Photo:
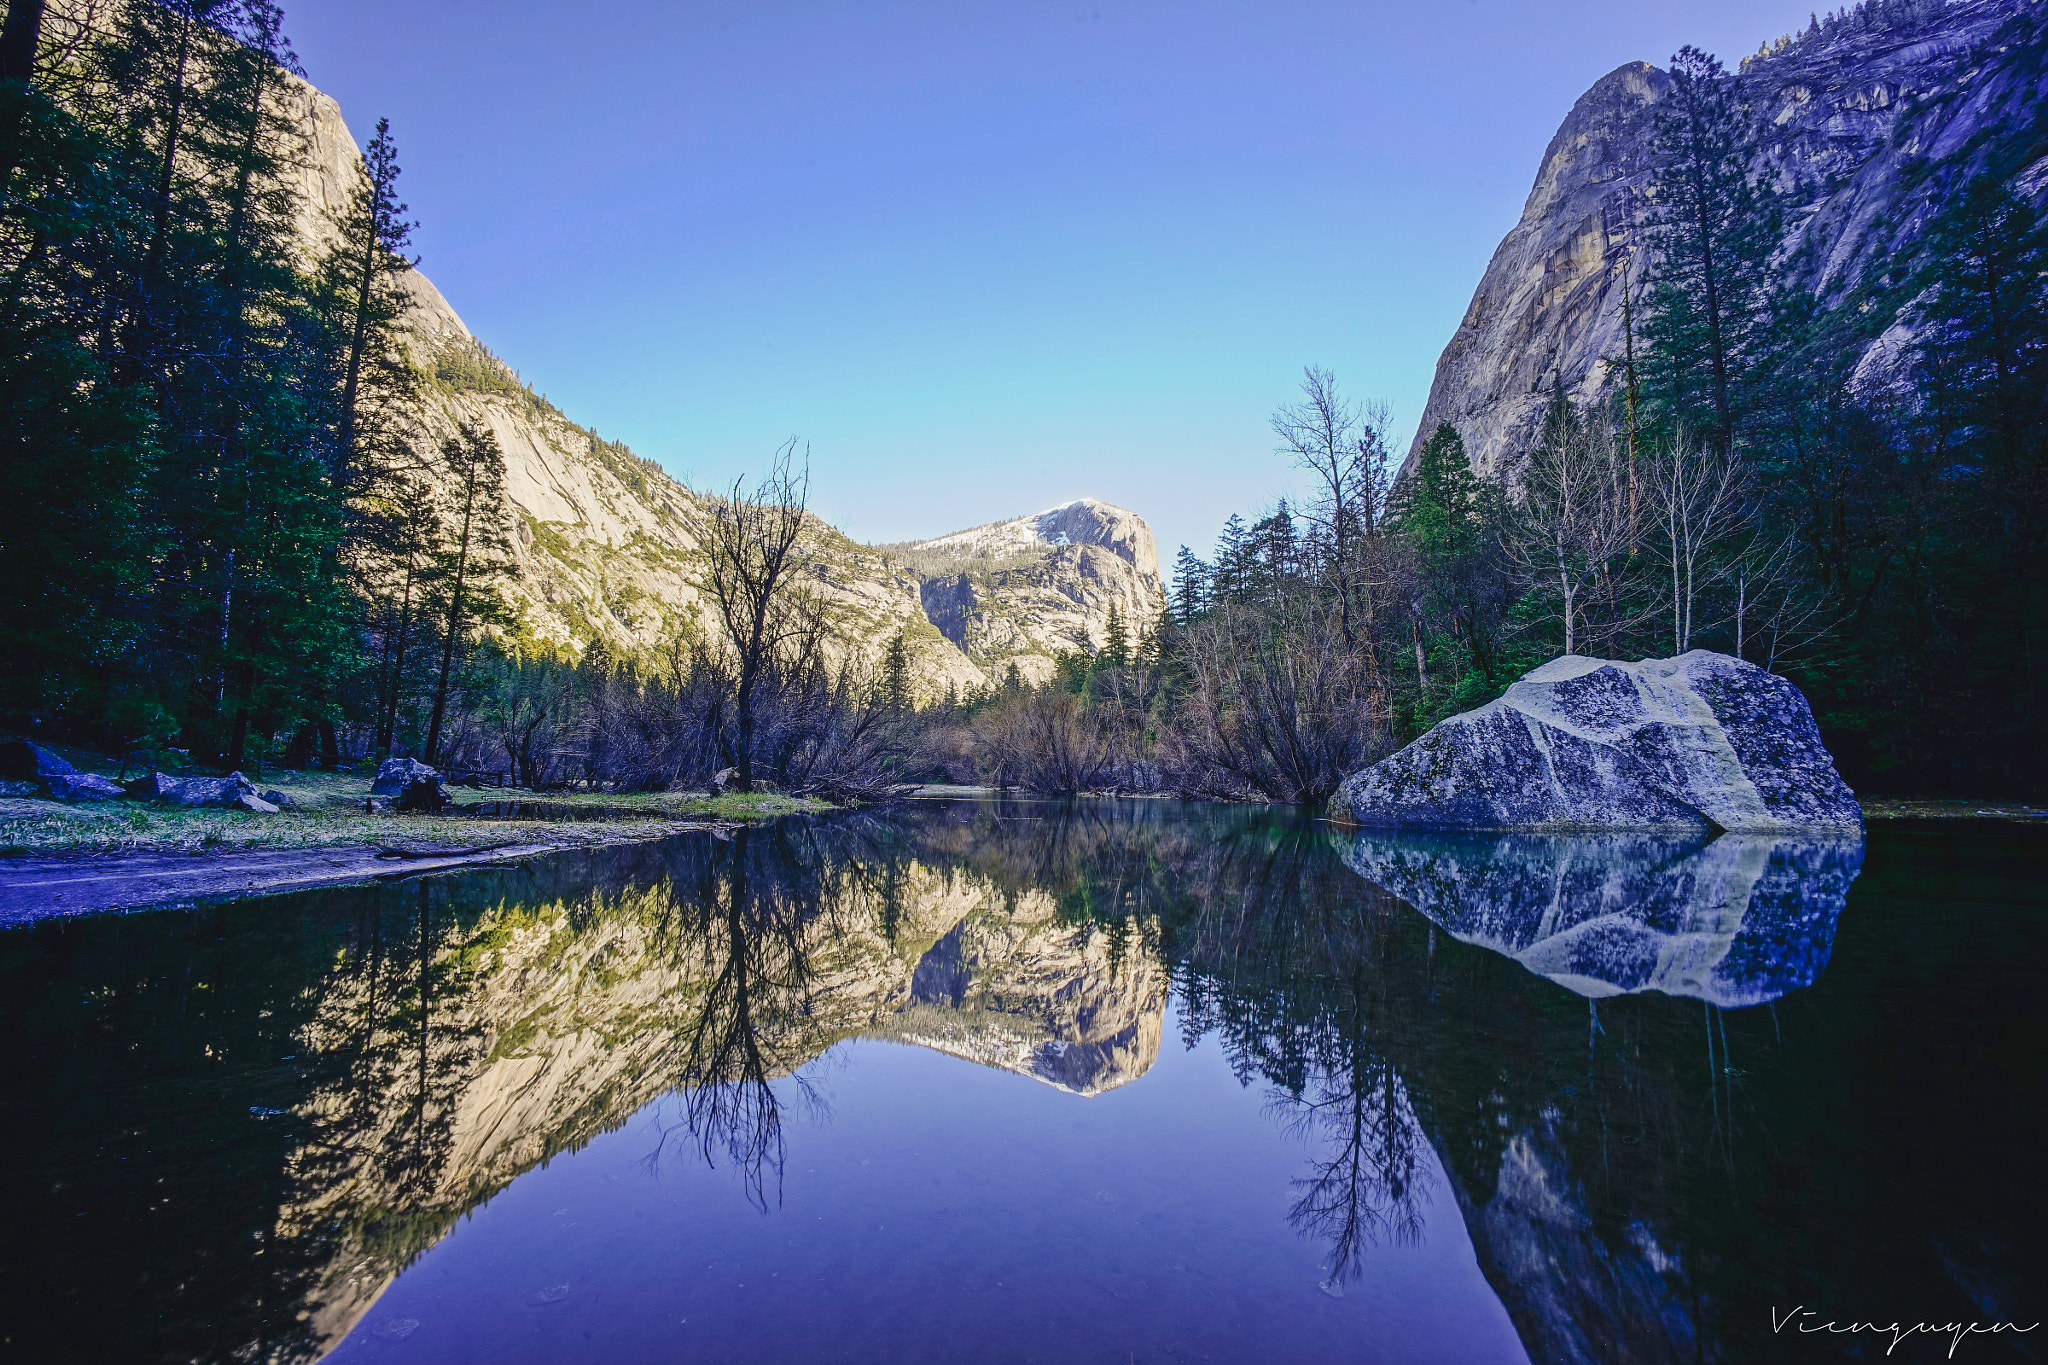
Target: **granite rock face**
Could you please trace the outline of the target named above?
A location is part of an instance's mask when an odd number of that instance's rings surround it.
[[[924,614],[939,633],[995,681],[1014,663],[1025,680],[1039,683],[1053,675],[1055,654],[1065,649],[1094,654],[1107,643],[1110,612],[1116,609],[1133,645],[1167,604],[1154,533],[1138,514],[1094,499],[1081,499],[1032,515],[890,548],[918,572]]]
[[[42,779],[45,790],[52,799],[69,802],[109,800],[126,796],[125,788],[113,780],[98,774],[74,772],[49,776]]]
[[[1779,257],[1787,282],[1813,292],[1824,308],[1854,310],[1859,379],[1881,379],[1911,343],[1917,323],[1914,292],[1887,278],[1896,262],[1908,259],[1934,208],[2006,148],[2025,145],[2034,110],[2048,98],[2048,8],[2029,0],[1967,0],[1942,6],[1863,7],[1741,62],[1742,94],[1756,133],[1753,172],[1785,196],[1784,236]],[[1458,429],[1477,470],[1518,478],[1554,382],[1582,404],[1599,400],[1613,385],[1607,360],[1622,353],[1622,298],[1640,284],[1648,253],[1640,239],[1656,103],[1670,91],[1670,76],[1645,61],[1623,65],[1596,82],[1569,112],[1545,152],[1519,222],[1500,243],[1439,361],[1409,461],[1442,421]],[[2048,156],[2020,168],[2011,186],[2038,208],[2048,205]]]
[[[1343,853],[1352,871],[1408,903],[1456,938],[1515,959],[1526,968],[1590,999],[1646,991],[1696,998],[1730,1009],[1760,1004],[1812,983],[1828,960],[1839,916],[1863,860],[1863,841],[1854,835],[1794,836],[1727,834],[1708,840],[1620,834],[1366,834],[1359,834]]]
[[[1810,830],[1861,831],[1861,810],[1822,743],[1804,696],[1786,680],[1730,656],[1697,649],[1679,657],[1630,663],[1565,656],[1529,672],[1494,703],[1447,719],[1404,749],[1344,782],[1337,799],[1366,827],[1492,830],[1641,830],[1762,833]]]
[[[187,807],[214,807],[276,810],[260,801],[251,782],[241,772],[233,772],[222,778],[188,778],[167,788],[156,799],[163,803]]]

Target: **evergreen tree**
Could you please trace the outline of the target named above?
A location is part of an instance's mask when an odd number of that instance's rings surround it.
[[[1180,624],[1186,624],[1207,608],[1211,570],[1209,565],[1191,552],[1187,546],[1181,545],[1176,555],[1172,596],[1172,605]]]
[[[898,715],[906,714],[915,709],[911,672],[912,661],[910,648],[905,634],[899,632],[891,641],[884,653],[881,682],[881,689],[886,705]]]
[[[108,343],[122,302],[121,252],[144,231],[121,146],[56,102],[44,87],[48,74],[36,61],[43,12],[28,0],[14,0],[0,36],[0,158],[5,193],[0,200],[0,458],[0,718],[21,727],[33,716],[106,714],[120,685],[120,667],[144,635],[138,604],[160,552],[154,520],[145,513],[145,488],[152,466],[151,409],[146,395],[114,381]]]
[[[1131,649],[1128,629],[1116,604],[1111,603],[1105,628],[1105,642],[1097,659],[1101,665],[1114,668],[1128,667],[1131,661]]]
[[[1752,138],[1741,86],[1713,57],[1687,45],[1672,60],[1670,93],[1656,106],[1655,164],[1645,228],[1652,254],[1643,324],[1645,379],[1671,422],[1705,434],[1716,451],[1726,457],[1751,413],[1770,330],[1769,258],[1778,241],[1779,213],[1766,187],[1751,181]]]
[[[401,171],[387,119],[380,119],[362,161],[362,173],[344,210],[335,220],[336,239],[319,266],[319,300],[330,335],[331,370],[328,379],[334,402],[330,418],[331,462],[335,484],[353,495],[373,487],[388,466],[408,463],[413,438],[406,419],[416,389],[399,326],[410,304],[399,281],[418,263],[404,254],[414,225],[395,190]]]
[[[1506,686],[1499,629],[1512,592],[1495,551],[1506,504],[1499,487],[1479,478],[1472,470],[1461,436],[1449,423],[1442,423],[1422,446],[1414,468],[1396,491],[1392,507],[1394,527],[1409,541],[1417,560],[1416,586],[1411,608],[1422,687],[1428,692],[1427,634],[1448,635],[1458,663],[1448,682],[1445,711],[1463,710]],[[1418,725],[1428,719],[1428,696]]]
[[[1284,498],[1273,513],[1255,523],[1250,534],[1249,558],[1256,592],[1269,599],[1284,584],[1295,576],[1298,566],[1298,548],[1292,517]]]
[[[488,427],[465,424],[442,445],[442,455],[451,488],[445,518],[445,540],[436,552],[442,650],[423,750],[424,762],[436,763],[457,661],[466,659],[472,643],[468,633],[476,625],[500,622],[505,614],[495,586],[510,570],[503,524],[504,459],[496,437]]]
[[[1211,579],[1211,603],[1237,600],[1251,590],[1253,577],[1253,553],[1250,533],[1242,517],[1234,512],[1226,522],[1219,536]]]

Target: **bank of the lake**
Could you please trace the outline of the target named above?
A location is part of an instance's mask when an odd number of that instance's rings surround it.
[[[370,779],[363,775],[286,771],[265,774],[262,788],[290,797],[290,807],[275,814],[157,804],[130,799],[68,803],[23,796],[0,797],[0,926],[39,917],[205,903],[317,886],[384,880],[514,860],[559,849],[642,842],[694,830],[717,836],[749,823],[833,809],[822,800],[771,793],[653,793],[535,792],[506,788],[458,790],[458,807],[439,817],[365,809]]]

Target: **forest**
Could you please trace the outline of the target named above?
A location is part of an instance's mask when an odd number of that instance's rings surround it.
[[[1232,518],[1207,559],[1181,548],[1162,619],[1114,622],[1103,648],[1067,655],[1042,687],[1015,677],[918,707],[913,644],[899,637],[873,666],[833,653],[823,606],[805,591],[807,473],[793,443],[755,481],[702,499],[706,595],[718,627],[627,658],[594,642],[577,656],[523,639],[500,591],[512,571],[501,452],[484,426],[429,440],[418,419],[424,394],[519,385],[480,347],[423,357],[404,327],[410,231],[394,136],[380,121],[344,208],[317,215],[298,191],[303,135],[284,111],[298,66],[269,0],[140,0],[99,10],[14,0],[0,42],[0,447],[0,728],[221,768],[372,762],[395,753],[504,773],[521,785],[682,786],[731,768],[738,783],[870,797],[905,781],[980,781],[1052,791],[1140,790],[1294,803],[1325,802],[1342,778],[1562,652],[1633,658],[1708,648],[1736,654],[1798,682],[1850,782],[1879,792],[2032,795],[2042,792],[2042,507],[2048,468],[2048,234],[2012,178],[2048,150],[2048,119],[1976,158],[1916,165],[1934,212],[1915,250],[1826,307],[1780,256],[1785,208],[1761,176],[1742,76],[1688,47],[1661,103],[1620,354],[1607,358],[1608,402],[1582,409],[1557,390],[1533,446],[1483,477],[1448,424],[1397,462],[1384,409],[1352,402],[1320,367],[1271,419],[1280,455],[1300,469],[1308,495]],[[1914,340],[1885,373],[1857,375],[1851,362],[1905,308]]]
[[[1780,255],[1786,206],[1757,171],[1756,129],[1741,79],[1691,47],[1672,62],[1673,93],[1657,105],[1652,180],[1643,196],[1620,353],[1606,358],[1609,402],[1584,410],[1554,391],[1537,440],[1489,479],[1474,472],[1457,429],[1439,425],[1401,468],[1389,449],[1385,408],[1346,402],[1330,372],[1310,367],[1298,398],[1272,416],[1278,451],[1306,474],[1311,495],[1230,520],[1208,559],[1180,547],[1164,621],[1133,624],[1095,657],[1069,659],[1048,688],[962,706],[926,753],[1033,786],[1069,791],[1096,784],[1286,802],[1323,802],[1344,777],[1451,714],[1491,701],[1528,668],[1564,653],[1634,659],[1710,649],[1738,656],[1797,682],[1846,778],[1873,793],[2039,796],[2042,786],[2043,498],[2048,489],[2048,233],[2011,179],[2048,150],[2048,118],[2017,131],[1971,174],[1963,153],[1915,167],[1934,210],[1911,259],[1891,258],[1832,309],[1795,283],[1801,273]],[[1904,310],[1914,341],[1888,367],[1856,376],[1855,360]]]

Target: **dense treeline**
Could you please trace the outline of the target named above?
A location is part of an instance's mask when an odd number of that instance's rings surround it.
[[[646,659],[612,659],[599,640],[584,658],[528,640],[502,591],[513,572],[502,453],[478,403],[491,395],[546,406],[479,343],[415,337],[406,326],[409,222],[394,139],[380,121],[338,213],[306,204],[306,88],[270,0],[131,0],[91,7],[11,0],[0,55],[0,729],[64,736],[129,758],[237,768],[409,755],[544,782],[695,783],[731,766],[740,780],[864,790],[883,779],[878,756],[897,751],[890,707],[862,668],[826,663],[822,608],[794,582],[809,526],[786,451],[757,495],[705,500],[708,588],[723,627],[708,639],[689,630]],[[647,466],[591,431],[591,455],[644,492]]]
[[[493,617],[500,460],[488,431],[466,429],[439,449],[416,429],[418,373],[401,328],[407,223],[393,138],[380,122],[344,208],[303,235],[304,130],[287,112],[304,90],[269,0],[49,8],[19,0],[8,9],[1,105],[0,433],[8,481],[0,523],[0,712],[11,727],[50,727],[119,747],[179,744],[200,760],[238,766],[281,730],[304,757],[337,758],[336,726],[356,717],[388,729],[393,697],[419,676],[432,680],[437,710],[478,623]]]
[[[1562,653],[1638,658],[1709,648],[1745,658],[1799,682],[1849,780],[1879,790],[2038,793],[2042,784],[2043,514],[2048,482],[2048,235],[2012,177],[2048,151],[2048,121],[1917,169],[1929,219],[1912,258],[1886,260],[1832,309],[1801,287],[1809,262],[1782,254],[1785,214],[1759,161],[1743,83],[1690,47],[1673,60],[1673,92],[1658,106],[1655,173],[1636,232],[1621,353],[1608,359],[1610,402],[1582,411],[1557,386],[1537,438],[1487,479],[1474,472],[1457,429],[1440,425],[1397,475],[1385,444],[1385,415],[1344,402],[1328,372],[1308,370],[1301,399],[1274,416],[1280,451],[1309,474],[1310,497],[1228,523],[1210,559],[1180,549],[1166,619],[1148,637],[1142,662],[1118,647],[1067,665],[1043,693],[990,703],[954,728],[980,737],[979,770],[1054,789],[1149,784],[1192,793],[1320,802],[1352,770],[1451,713],[1491,700],[1527,668]],[[1888,367],[1856,373],[1855,360],[1897,318],[1913,330]]]
[[[702,500],[709,635],[689,626],[645,657],[614,659],[599,641],[579,660],[525,642],[501,591],[511,571],[502,456],[486,423],[422,427],[437,397],[530,393],[479,345],[420,355],[404,325],[408,223],[392,135],[380,122],[343,209],[323,218],[303,204],[302,85],[269,0],[139,0],[94,10],[13,0],[0,48],[0,725],[225,766],[414,754],[531,783],[696,784],[729,767],[738,782],[870,792],[895,779],[945,776],[1068,791],[1109,786],[1318,803],[1351,771],[1560,652],[1637,657],[1714,647],[1789,675],[1805,689],[1851,782],[1895,789],[2033,792],[2041,785],[2042,522],[2048,441],[2048,236],[2014,178],[2048,151],[2048,117],[1910,170],[1918,246],[1821,300],[1805,290],[1812,263],[1784,250],[1786,213],[1760,157],[1743,79],[1689,48],[1674,59],[1627,276],[1623,346],[1606,364],[1610,402],[1580,411],[1557,389],[1538,437],[1482,477],[1447,424],[1397,470],[1383,412],[1351,404],[1321,369],[1273,420],[1280,451],[1307,475],[1307,496],[1229,523],[1210,558],[1181,550],[1164,619],[1115,622],[1102,649],[1066,657],[1043,687],[1017,679],[917,713],[903,640],[874,672],[832,648],[823,605],[805,588],[804,486],[785,451],[755,493]],[[1912,337],[1881,366],[1852,364],[1897,319]],[[1899,0],[1827,21],[1867,25],[1922,8]],[[640,463],[590,433],[593,453],[636,478]]]

